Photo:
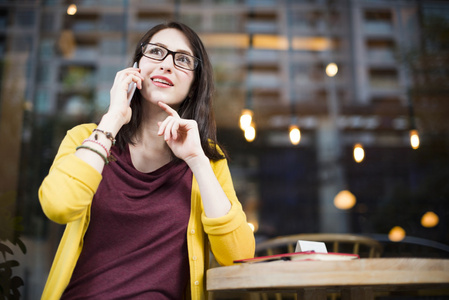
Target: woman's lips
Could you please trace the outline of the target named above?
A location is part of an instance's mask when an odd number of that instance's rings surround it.
[[[155,76],[151,78],[151,79],[154,84],[159,87],[170,87],[174,85],[168,78],[161,76]]]

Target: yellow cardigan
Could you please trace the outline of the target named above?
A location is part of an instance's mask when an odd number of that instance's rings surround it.
[[[59,149],[48,175],[44,180],[39,190],[39,198],[43,211],[50,220],[67,225],[57,251],[41,299],[59,299],[69,282],[83,246],[83,238],[89,224],[91,201],[102,179],[102,175],[86,163],[74,155],[76,147],[80,145],[92,132],[96,124],[83,124],[68,131]],[[204,214],[200,192],[195,178],[193,176],[191,202],[191,212],[187,232],[187,238],[190,269],[190,291],[192,299],[207,299],[204,276],[205,271],[208,266],[209,240],[211,249],[217,261],[223,265],[231,265],[234,260],[254,257],[255,242],[253,233],[247,223],[245,214],[236,196],[226,159],[210,163],[215,174],[232,205],[231,209],[227,215],[217,218],[208,218]]]

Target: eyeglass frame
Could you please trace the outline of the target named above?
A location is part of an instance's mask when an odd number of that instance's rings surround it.
[[[172,51],[163,46],[157,44],[149,43],[141,43],[141,51],[142,55],[150,59],[156,60],[157,61],[161,61],[165,60],[167,56],[171,54],[172,56],[173,61],[174,65],[180,68],[187,70],[194,71],[202,61],[198,58],[192,55],[182,52]],[[159,59],[145,55],[144,50],[145,45],[150,45],[159,47],[165,49],[167,52],[163,58]],[[194,59],[194,65],[193,69],[191,69],[181,66],[177,64],[175,58],[176,54],[180,54],[188,56]]]

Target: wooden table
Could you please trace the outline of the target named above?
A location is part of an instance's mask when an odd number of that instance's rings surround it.
[[[207,291],[265,291],[296,292],[300,299],[326,299],[326,293],[340,292],[343,299],[374,299],[374,292],[411,291],[438,289],[449,289],[449,259],[397,258],[375,258],[373,259],[360,259],[348,261],[280,261],[237,265],[208,269],[207,274]]]

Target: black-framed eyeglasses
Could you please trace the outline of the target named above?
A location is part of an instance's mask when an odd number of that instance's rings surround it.
[[[191,70],[193,71],[198,65],[201,61],[200,59],[191,55],[181,52],[175,52],[168,49],[162,46],[150,43],[140,45],[142,46],[142,54],[146,57],[159,61],[163,61],[170,53],[172,56],[174,65],[184,69]]]

